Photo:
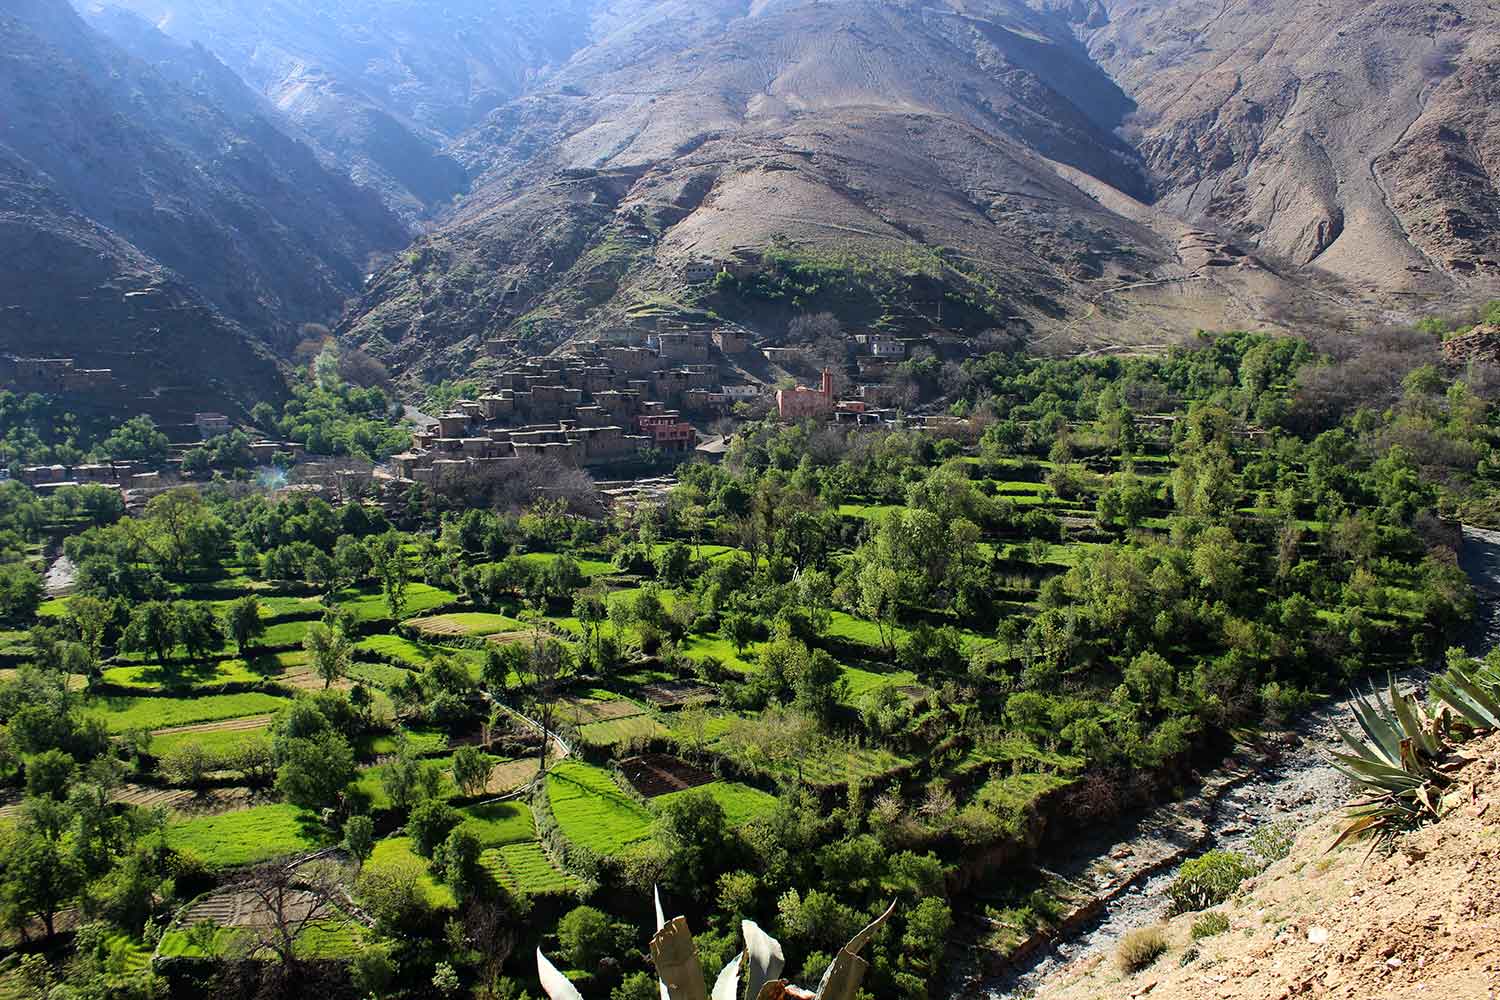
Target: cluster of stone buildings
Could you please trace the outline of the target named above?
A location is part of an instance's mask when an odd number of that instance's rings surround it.
[[[21,393],[80,393],[116,391],[120,388],[111,369],[79,369],[72,358],[24,358],[11,355],[0,355],[0,386]]]
[[[507,461],[529,456],[547,457],[572,466],[601,466],[630,461],[649,451],[688,452],[698,445],[698,433],[692,421],[705,422],[726,414],[735,402],[761,394],[758,385],[724,386],[721,374],[726,357],[749,351],[749,340],[738,330],[681,329],[650,332],[624,331],[572,344],[568,354],[522,360],[496,378],[492,391],[473,400],[462,400],[414,436],[414,448],[391,459],[396,477],[436,485],[449,478],[500,468]]]
[[[859,425],[875,425],[893,422],[898,416],[896,409],[876,405],[869,399],[863,398],[863,392],[871,386],[860,387],[861,398],[838,399],[834,391],[832,370],[824,368],[818,389],[799,385],[789,389],[778,390],[776,394],[777,415],[781,420],[791,422],[809,419],[831,420],[835,422]]]

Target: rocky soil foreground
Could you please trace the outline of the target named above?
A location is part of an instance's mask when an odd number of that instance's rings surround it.
[[[1401,1000],[1408,998],[1493,998],[1500,995],[1500,745],[1500,737],[1494,736],[1463,749],[1468,762],[1458,777],[1465,800],[1438,823],[1396,839],[1389,851],[1358,845],[1325,854],[1340,825],[1339,813],[1330,814],[1304,831],[1289,856],[1246,884],[1236,898],[1218,908],[1228,920],[1228,931],[1193,943],[1189,930],[1199,914],[1179,916],[1165,925],[1171,948],[1154,965],[1132,976],[1121,973],[1110,954],[1095,954],[1058,972],[1036,995],[1037,1000],[1119,1000],[1147,996],[1185,1000],[1267,1000],[1296,997]]]

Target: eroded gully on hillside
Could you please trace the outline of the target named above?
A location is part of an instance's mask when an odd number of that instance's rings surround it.
[[[1212,848],[1246,849],[1253,831],[1265,824],[1284,820],[1296,828],[1347,803],[1352,794],[1351,784],[1328,764],[1323,752],[1338,740],[1331,723],[1349,719],[1349,700],[1344,698],[1327,703],[1303,718],[1270,763],[1260,753],[1234,757],[1205,779],[1190,799],[1153,810],[1124,827],[1092,836],[1069,857],[1057,858],[1045,870],[1069,882],[1093,888],[1090,900],[1074,914],[1073,926],[998,976],[973,978],[951,991],[955,1000],[1017,1000],[1031,995],[1066,965],[1111,951],[1124,933],[1164,918],[1166,907],[1165,890],[1178,863]],[[1500,532],[1465,527],[1461,562],[1476,588],[1480,611],[1466,646],[1479,654],[1500,642]]]

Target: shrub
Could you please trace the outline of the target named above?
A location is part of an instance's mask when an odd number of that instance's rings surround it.
[[[1164,929],[1160,927],[1148,927],[1131,930],[1120,940],[1116,953],[1117,964],[1121,971],[1127,974],[1133,974],[1150,966],[1169,949]]]
[[[658,989],[656,981],[646,974],[641,972],[637,972],[625,977],[620,984],[610,993],[610,1000],[654,1000],[658,995]]]
[[[1257,873],[1257,867],[1245,856],[1234,851],[1214,850],[1183,864],[1167,890],[1171,913],[1176,914],[1205,909],[1223,902],[1236,890],[1243,881]]]
[[[412,810],[407,826],[407,831],[412,839],[415,852],[425,858],[431,858],[436,849],[461,822],[462,816],[454,808],[439,800],[428,800],[421,803]]]
[[[593,969],[602,960],[612,955],[619,935],[615,926],[606,914],[593,907],[585,905],[576,908],[563,917],[557,925],[557,935],[561,952],[574,969]]]
[[[1191,928],[1191,938],[1196,941],[1226,932],[1229,928],[1229,922],[1227,916],[1219,911],[1211,911],[1203,914],[1194,921]]]
[[[1280,820],[1259,826],[1251,836],[1249,842],[1249,851],[1267,865],[1288,856],[1296,839],[1297,827],[1291,820]]]

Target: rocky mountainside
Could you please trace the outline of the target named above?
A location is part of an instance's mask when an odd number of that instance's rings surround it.
[[[485,337],[519,335],[549,345],[581,324],[627,320],[643,313],[713,311],[777,332],[787,313],[772,303],[684,286],[680,266],[695,255],[719,260],[739,249],[791,248],[803,256],[850,255],[890,272],[883,309],[852,310],[851,320],[891,319],[890,300],[968,303],[959,331],[1004,324],[1090,344],[1162,342],[1201,326],[1343,324],[1385,321],[1493,291],[1497,198],[1488,123],[1499,15],[1479,0],[1451,4],[1192,0],[936,0],[932,3],[768,0],[614,0],[594,12],[589,43],[450,147],[476,179],[470,195],[375,284],[345,328],[348,335],[422,376],[462,368]],[[908,320],[938,324],[931,308]]]
[[[201,355],[159,342],[154,315],[121,301],[141,293],[141,281],[178,306],[213,317],[199,324],[210,369],[256,351],[248,343],[214,346],[219,340],[252,338],[276,351],[289,349],[302,322],[333,320],[361,286],[374,255],[399,249],[408,237],[404,226],[371,194],[329,168],[260,108],[260,100],[204,51],[158,52],[170,74],[128,54],[83,23],[65,0],[16,0],[0,12],[0,142],[7,169],[4,209],[10,226],[36,234],[35,252],[2,254],[9,281],[47,292],[43,298],[5,299],[7,326],[0,347],[15,351],[36,331],[71,326],[80,364],[118,355],[126,348],[156,352],[174,366]],[[267,388],[253,367],[182,371],[178,377],[206,385],[215,378]],[[83,328],[71,302],[73,292],[93,301],[96,324]],[[76,269],[61,265],[59,255],[79,263],[91,254],[100,266]]]
[[[91,177],[92,202],[55,160],[35,164],[80,207],[189,279],[241,324],[256,328],[255,308],[281,315],[356,289],[354,250],[371,217],[324,173],[336,166],[426,231],[372,280],[339,329],[413,382],[464,372],[489,338],[516,337],[545,348],[584,330],[662,316],[720,316],[777,336],[796,312],[829,308],[852,324],[971,336],[1004,327],[1055,345],[1124,346],[1164,343],[1201,327],[1366,326],[1500,293],[1500,147],[1490,126],[1493,91],[1500,86],[1500,11],[1483,0],[666,0],[265,0],[75,0],[156,84],[90,82],[130,124],[170,135],[185,122],[218,145],[173,139],[209,171],[276,219],[270,244],[236,231],[235,288],[188,265],[211,254],[170,255],[173,240],[141,241],[126,223],[161,215],[112,178]],[[56,98],[71,89],[53,70],[52,85],[27,94],[45,119],[79,123],[86,143],[108,128]],[[689,261],[733,262],[734,280],[692,285],[683,275]],[[209,222],[236,218],[236,204],[193,194]],[[281,240],[334,248],[309,256],[272,250]],[[315,180],[281,186],[265,176],[296,168]]]
[[[125,412],[150,412],[163,419],[188,420],[195,411],[238,407],[244,411],[261,399],[276,399],[286,391],[275,357],[237,325],[206,303],[176,276],[117,235],[71,209],[64,198],[38,180],[35,170],[0,145],[0,278],[0,349],[25,356],[78,358],[80,368],[111,368],[121,390],[96,400],[102,406]]]
[[[896,313],[923,330],[939,324],[968,331],[1116,310],[1093,302],[1098,291],[1150,284],[1137,316],[1164,305],[1199,325],[1236,309],[1223,294],[1181,284],[1192,272],[1177,259],[1176,236],[1143,223],[1152,189],[1143,160],[1115,132],[1133,106],[1061,21],[1012,0],[924,5],[851,0],[837,3],[636,1],[610,4],[595,24],[595,39],[531,91],[496,111],[452,146],[477,179],[468,199],[379,278],[344,328],[347,335],[407,371],[446,375],[474,357],[483,338],[518,333],[544,345],[564,339],[583,321],[611,323],[650,313],[711,311],[775,330],[795,308],[825,305],[869,323]],[[738,249],[785,251],[802,270],[858,263],[874,274],[850,294],[764,296],[684,286],[680,269],[693,258],[723,259]],[[1072,178],[1090,177],[1140,213],[1112,211]]]
[[[1207,936],[1193,933],[1203,914],[1177,916],[1162,928],[1167,951],[1142,971],[1124,972],[1107,955],[1097,955],[1059,970],[1032,995],[1041,1000],[1116,1000],[1147,995],[1175,1000],[1274,1000],[1302,996],[1363,1000],[1367,998],[1482,997],[1493,994],[1495,982],[1500,852],[1496,848],[1496,803],[1500,790],[1500,739],[1493,736],[1466,747],[1455,780],[1464,797],[1436,824],[1401,835],[1384,848],[1360,843],[1328,851],[1347,819],[1341,812],[1303,829],[1290,855],[1241,887],[1234,897],[1214,910],[1223,918],[1222,930]]]
[[[1383,293],[1442,291],[1453,279],[1500,279],[1500,134],[1492,124],[1494,96],[1500,80],[1500,10],[1484,0],[1408,0],[1228,3],[1217,0],[1100,0],[1065,5],[1042,1],[1071,19],[1092,56],[1140,104],[1127,129],[1159,184],[1159,206],[1186,220],[1243,234],[1256,248],[1302,267],[1310,265]]]

